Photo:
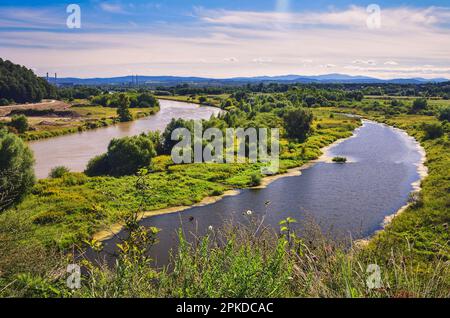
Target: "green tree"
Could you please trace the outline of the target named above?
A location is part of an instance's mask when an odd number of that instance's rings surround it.
[[[187,121],[182,119],[172,119],[170,123],[167,125],[165,130],[162,135],[163,144],[162,147],[162,152],[165,154],[170,154],[172,150],[172,148],[180,141],[176,140],[172,140],[171,136],[173,131],[178,128],[186,128],[192,132],[193,130],[193,124],[191,121]]]
[[[127,122],[132,120],[133,118],[131,113],[129,109],[130,105],[130,101],[129,97],[122,93],[122,94],[119,95],[117,103],[118,103],[117,113],[121,122]]]
[[[10,126],[16,129],[19,133],[23,133],[27,131],[29,129],[29,125],[27,117],[24,115],[15,115],[17,116],[13,116],[11,121],[9,125]]]
[[[414,113],[416,113],[427,108],[427,100],[424,98],[419,98],[414,100],[411,111]]]
[[[441,123],[432,123],[430,124],[425,124],[423,125],[423,129],[425,133],[425,139],[435,139],[440,137],[443,136],[444,132],[443,125],[442,127]]]
[[[32,153],[25,143],[18,137],[10,133],[3,129],[4,130],[0,130],[0,211],[12,206],[21,201],[31,188],[34,185],[35,179],[33,167],[34,161]]]
[[[284,125],[288,138],[295,139],[300,141],[304,141],[307,137],[311,129],[311,125],[313,118],[312,112],[306,110],[302,108],[287,108],[283,115]]]
[[[142,135],[117,139],[113,139],[110,143],[106,154],[96,157],[90,161],[86,170],[86,174],[91,176],[106,175],[117,176],[131,175],[136,173],[141,168],[150,166],[151,159],[157,155],[150,137],[142,133]]]
[[[446,106],[448,107],[442,108],[439,112],[439,119],[442,121],[450,121],[450,106]]]

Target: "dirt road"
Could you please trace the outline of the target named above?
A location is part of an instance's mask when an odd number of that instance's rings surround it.
[[[7,106],[0,106],[0,117],[8,115],[11,111],[19,109],[30,109],[43,110],[48,109],[61,110],[65,110],[71,107],[70,106],[70,105],[60,101],[52,100],[44,100],[40,103],[30,104],[22,104]]]

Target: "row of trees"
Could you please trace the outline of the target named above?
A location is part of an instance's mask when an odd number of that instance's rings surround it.
[[[30,70],[25,67],[15,64],[7,60],[5,61],[0,58],[0,107],[12,103],[19,103],[38,102],[45,98],[55,98],[57,94],[56,88],[48,83],[47,81],[37,76]]]
[[[311,130],[311,124],[313,120],[313,114],[307,109],[303,108],[292,102],[283,94],[275,95],[251,95],[247,94],[242,96],[234,96],[228,100],[226,113],[203,121],[202,126],[204,131],[209,128],[217,128],[225,134],[225,128],[279,128],[286,138],[302,142],[307,138]],[[106,175],[117,176],[134,174],[141,168],[150,166],[152,158],[157,155],[170,155],[173,147],[179,142],[171,139],[173,131],[178,128],[185,128],[194,134],[194,124],[193,120],[173,119],[167,126],[162,134],[158,132],[120,139],[116,139],[111,142],[106,153],[91,160],[86,171],[88,175],[93,176]],[[121,120],[127,120],[129,112],[128,108],[129,100],[125,94],[119,94],[119,102],[118,113]]]

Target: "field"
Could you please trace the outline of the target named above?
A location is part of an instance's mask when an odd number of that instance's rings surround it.
[[[27,115],[30,126],[30,130],[20,136],[25,140],[35,140],[73,133],[85,130],[109,126],[117,122],[117,113],[115,108],[92,105],[86,100],[75,100],[69,104],[57,101],[49,103],[36,104],[31,107],[27,105],[17,106],[6,106],[0,107],[0,113],[3,108],[8,108],[8,111],[3,111],[4,117],[0,117],[0,121],[7,122],[11,120],[11,116],[5,117],[12,111]],[[146,108],[129,108],[134,118],[141,118],[152,114],[157,110]],[[28,111],[33,109],[33,113]]]

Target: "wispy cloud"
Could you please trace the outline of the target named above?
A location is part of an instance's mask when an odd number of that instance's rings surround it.
[[[125,9],[123,5],[119,3],[103,2],[102,1],[99,5],[100,8],[104,11],[109,13],[120,14],[128,14],[129,12]]]
[[[115,23],[93,20],[83,21],[83,30],[61,32],[60,24],[65,24],[65,11],[57,19],[44,10],[36,10],[17,12],[0,10],[0,45],[3,56],[32,67],[50,70],[57,68],[59,73],[71,76],[120,75],[125,69],[142,74],[211,76],[216,77],[290,74],[295,73],[309,75],[331,71],[383,77],[394,77],[407,75],[450,76],[450,29],[448,23],[450,19],[450,8],[419,8],[405,7],[381,9],[381,29],[371,30],[367,28],[366,20],[368,14],[364,7],[353,6],[340,10],[291,12],[279,9],[274,11],[238,11],[195,8],[191,16],[183,15],[183,19],[159,24],[135,15],[138,7],[133,8],[120,2],[104,2],[99,2],[96,8],[111,14],[127,14]],[[13,31],[8,29],[14,24],[23,28]]]

